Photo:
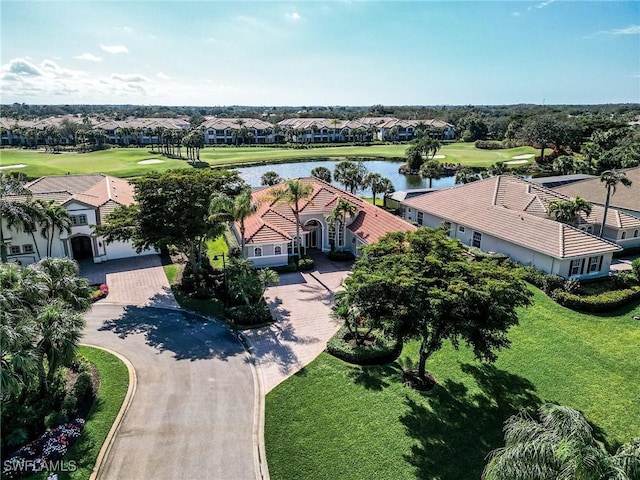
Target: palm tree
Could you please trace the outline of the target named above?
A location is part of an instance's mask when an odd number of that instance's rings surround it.
[[[379,184],[379,188],[378,192],[383,194],[383,203],[386,208],[386,196],[391,194],[396,191],[395,190],[394,186],[390,179],[386,177],[384,177],[380,180]]]
[[[557,221],[564,223],[568,223],[573,221],[576,217],[577,213],[575,205],[571,201],[563,200],[557,200],[547,203],[547,214],[550,216],[554,216]]]
[[[8,225],[20,224],[24,225],[31,221],[31,206],[29,202],[32,192],[23,186],[24,177],[17,175],[6,175],[0,172],[0,260],[7,263],[7,245],[5,240],[4,223],[6,221]]]
[[[53,245],[55,234],[57,228],[60,232],[65,231],[69,234],[71,233],[72,221],[69,213],[61,204],[56,204],[54,200],[40,202],[42,212],[41,235],[47,239],[47,243],[46,256],[50,257],[52,254]]]
[[[265,268],[258,271],[258,278],[262,287],[262,296],[263,296],[268,286],[273,285],[279,283],[279,276],[277,272],[269,268]]]
[[[624,172],[619,172],[614,169],[605,171],[601,174],[600,179],[605,185],[607,192],[604,208],[603,218],[599,235],[602,239],[606,222],[611,196],[615,194],[616,188],[619,183],[626,187],[631,186],[632,182],[628,178]]]
[[[433,179],[440,179],[444,174],[444,170],[438,160],[429,160],[420,167],[419,174],[422,178],[429,178],[429,188],[432,188],[432,183]]]
[[[311,197],[313,193],[313,184],[305,183],[298,179],[289,179],[285,181],[284,188],[275,189],[272,194],[271,198],[276,203],[284,203],[291,206],[296,222],[296,250],[298,259],[302,258],[300,246],[300,221],[299,214],[302,201]]]
[[[261,177],[261,185],[266,186],[273,186],[279,184],[283,182],[283,180],[277,172],[273,171],[266,171]]]
[[[480,174],[476,173],[469,167],[462,167],[457,170],[455,176],[455,184],[465,184],[470,183],[474,181],[480,180],[481,178]]]
[[[336,223],[339,227],[341,234],[336,236],[338,240],[338,247],[341,247],[339,240],[340,236],[344,237],[344,228],[346,224],[346,220],[347,216],[354,217],[358,211],[358,207],[347,200],[343,198],[339,198],[334,209],[325,219],[330,228],[335,231],[336,229]],[[333,250],[335,244],[335,240],[331,246]]]
[[[589,480],[612,479],[631,480],[640,476],[640,438],[622,446],[614,455],[610,455],[601,443],[594,439],[592,428],[581,413],[569,407],[550,404],[544,404],[539,409],[539,422],[523,411],[509,418],[505,423],[505,446],[491,452],[482,476],[482,480],[543,479],[580,479]]]
[[[244,256],[245,236],[245,220],[257,211],[258,203],[254,201],[250,189],[246,189],[234,198],[221,193],[216,194],[210,199],[209,214],[209,223],[213,225],[217,224],[228,223],[235,221],[239,222],[239,227],[241,239],[241,251]]]
[[[381,193],[385,194],[388,193],[392,193],[394,190],[393,186],[390,180],[382,176],[378,173],[368,173],[363,180],[362,185],[366,188],[370,188],[372,192],[373,201],[373,205],[376,205],[376,198],[377,194]],[[391,192],[389,192],[389,187],[391,188]],[[382,181],[386,179],[386,182]]]
[[[332,175],[330,170],[326,167],[322,166],[319,166],[314,168],[311,172],[311,176],[319,179],[328,183],[331,183],[332,179]]]
[[[335,165],[334,174],[334,180],[344,185],[345,189],[349,189],[350,193],[354,194],[361,185],[367,173],[367,170],[363,162],[343,161]]]

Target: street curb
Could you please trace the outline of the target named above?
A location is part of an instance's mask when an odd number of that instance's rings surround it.
[[[129,408],[135,394],[137,386],[137,376],[134,368],[131,362],[125,357],[117,352],[106,348],[91,344],[81,344],[83,345],[105,351],[115,356],[123,362],[127,367],[129,378],[129,382],[128,389],[122,404],[112,426],[107,435],[98,455],[97,459],[91,474],[88,480],[97,480],[101,468],[111,448],[116,435],[120,427],[122,421]]]
[[[270,478],[266,456],[266,451],[264,441],[265,405],[265,396],[262,375],[259,367],[260,363],[257,357],[253,353],[253,347],[247,337],[241,331],[235,331],[236,335],[238,339],[244,347],[251,361],[254,384],[254,402],[255,406],[254,413],[254,457],[256,465],[256,471],[258,472],[260,480],[270,480]]]

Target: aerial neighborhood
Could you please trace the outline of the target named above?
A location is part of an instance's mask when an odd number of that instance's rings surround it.
[[[320,480],[640,480],[640,87],[638,75],[640,10],[638,2],[143,2],[23,2],[2,2],[0,91],[0,480]]]

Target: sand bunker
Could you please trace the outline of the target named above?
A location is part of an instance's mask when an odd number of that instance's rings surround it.
[[[534,157],[536,155],[534,154],[520,154],[522,155],[517,155],[512,157],[513,160],[529,159]],[[506,161],[505,163],[507,163]]]
[[[512,160],[503,162],[505,164],[513,165],[516,164],[525,164],[529,162],[526,160]]]
[[[149,164],[153,164],[164,163],[164,160],[156,159],[148,159],[146,160],[145,160],[137,162],[138,164],[142,164],[144,165]]]
[[[17,165],[12,165],[0,166],[0,169],[5,169],[20,168],[24,168],[28,166],[24,164],[15,164]]]
[[[434,159],[443,159],[447,157],[445,155],[441,155],[439,154],[434,156],[430,158]]]

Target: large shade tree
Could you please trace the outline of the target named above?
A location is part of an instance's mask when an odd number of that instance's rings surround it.
[[[443,229],[422,228],[414,232],[399,232],[388,234],[377,243],[365,247],[345,283],[349,298],[366,321],[404,338],[415,338],[420,340],[418,375],[421,380],[425,378],[427,360],[449,339],[456,349],[463,342],[468,344],[478,359],[492,361],[496,359],[495,350],[509,346],[508,329],[518,323],[516,308],[530,304],[530,292],[515,270],[486,259],[478,261],[471,260],[459,240],[449,238]]]
[[[137,205],[120,206],[106,218],[106,224],[95,227],[97,233],[104,236],[107,242],[116,240],[127,241],[131,240],[138,251],[148,248],[166,248],[170,246],[185,255],[195,272],[199,272],[206,240],[209,236],[210,228],[208,223],[210,200],[214,193],[222,193],[232,197],[240,193],[245,186],[237,172],[224,170],[192,170],[182,169],[168,171],[162,174],[154,173],[133,180]]]
[[[516,479],[539,480],[577,479],[584,480],[632,480],[640,478],[640,437],[618,448],[615,454],[610,454],[601,443],[594,438],[593,430],[586,418],[578,411],[569,407],[551,404],[543,404],[538,410],[539,420],[532,418],[527,412],[523,411],[509,418],[504,426],[505,446],[495,450],[489,456],[489,461],[482,475],[483,480],[512,480]]]

